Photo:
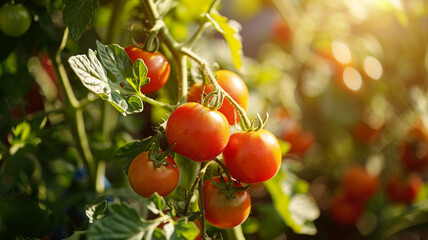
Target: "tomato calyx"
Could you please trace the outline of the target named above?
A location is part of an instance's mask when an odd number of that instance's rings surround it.
[[[135,46],[144,50],[144,51],[151,52],[157,52],[159,49],[160,45],[160,41],[157,36],[162,27],[162,21],[156,21],[152,28],[150,30],[148,34],[148,36],[145,40],[143,45],[139,43],[132,37],[133,29],[134,25],[131,26],[131,40]]]
[[[149,159],[153,161],[156,167],[159,168],[162,166],[166,165],[170,165],[166,160],[167,156],[171,154],[173,151],[173,146],[174,148],[175,144],[169,146],[167,150],[163,151],[160,146],[161,144],[162,133],[160,131],[155,134],[152,145],[148,151],[148,155]],[[175,167],[177,166],[171,165]]]
[[[240,121],[240,125],[241,131],[249,132],[254,131],[261,131],[265,126],[269,117],[269,115],[267,112],[266,115],[262,120],[262,118],[258,112],[257,115],[254,119],[253,118],[250,122],[250,126],[246,126],[243,121]]]
[[[216,111],[217,110],[221,107],[224,101],[224,96],[223,92],[217,89],[211,92],[205,97],[202,99],[201,104],[204,105],[204,106]],[[203,93],[202,96],[204,95]]]
[[[233,199],[236,197],[236,193],[239,192],[247,190],[251,185],[251,183],[250,182],[247,186],[239,187],[235,185],[236,181],[232,179],[226,167],[220,160],[216,159],[215,160],[223,169],[226,174],[227,177],[222,177],[222,172],[219,177],[220,183],[215,180],[214,179],[211,174],[207,174],[207,175],[209,179],[214,185],[214,186],[218,188],[222,194],[223,194],[229,199]]]

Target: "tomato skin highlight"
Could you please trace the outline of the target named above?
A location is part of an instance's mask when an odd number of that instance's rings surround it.
[[[169,146],[175,145],[173,149],[175,152],[198,162],[208,161],[217,156],[224,150],[229,140],[230,128],[226,118],[222,113],[208,108],[198,103],[190,102],[191,103],[186,103],[177,108],[169,117],[166,128],[166,135]]]
[[[211,224],[219,228],[232,228],[242,223],[246,220],[249,215],[251,208],[251,202],[249,194],[246,190],[237,192],[234,198],[230,199],[208,179],[204,182],[203,187],[204,204],[205,216],[206,220]],[[234,182],[234,187],[242,187],[242,185],[238,183]],[[219,183],[220,181],[219,177],[215,177],[214,180]],[[225,178],[226,183],[228,178]]]
[[[169,78],[171,69],[170,64],[166,57],[160,52],[152,52],[144,51],[136,46],[132,45],[125,48],[125,50],[130,58],[134,63],[138,59],[142,59],[144,62],[148,69],[147,77],[151,80],[139,90],[143,93],[152,93],[157,91],[165,85]]]
[[[216,79],[219,84],[245,111],[247,109],[249,94],[248,88],[243,80],[238,75],[233,72],[226,70],[219,70],[217,73],[217,77]],[[205,84],[205,89],[203,83],[195,83],[190,87],[187,99],[188,102],[201,102],[201,97],[202,93],[208,94],[214,90],[212,84]],[[229,100],[225,99],[222,106],[217,110],[225,115],[230,125],[234,125],[236,121],[239,122],[239,117],[238,113],[234,107]]]
[[[153,161],[149,159],[148,152],[143,152],[136,157],[131,163],[128,170],[128,178],[131,186],[134,191],[141,196],[145,198],[149,197],[156,192],[162,196],[166,196],[170,194],[176,187],[178,183],[179,177],[179,171],[177,166],[173,158],[169,155],[165,158],[168,165],[164,165],[159,168],[157,168]]]
[[[223,154],[224,161],[232,177],[242,182],[251,183],[264,182],[274,177],[279,170],[282,159],[281,151],[279,143],[275,136],[270,132],[264,129],[259,131],[241,132],[237,132],[231,135],[229,142],[224,151]]]

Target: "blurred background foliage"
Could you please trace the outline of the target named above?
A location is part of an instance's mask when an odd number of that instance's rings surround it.
[[[291,187],[289,195],[309,192],[321,211],[321,216],[314,221],[317,232],[315,236],[297,235],[285,223],[273,205],[276,196],[268,194],[269,186],[255,184],[250,190],[253,200],[253,211],[242,227],[247,239],[419,239],[427,237],[428,211],[427,171],[428,167],[428,96],[427,92],[428,52],[428,1],[421,0],[223,0],[219,10],[232,21],[228,24],[241,28],[244,58],[242,70],[236,70],[225,41],[212,29],[195,45],[195,50],[211,63],[216,62],[222,68],[238,72],[250,89],[249,115],[269,113],[268,127],[289,150],[284,159],[283,176]],[[61,0],[52,0],[46,5],[39,5],[32,1],[22,1],[34,17],[29,32],[18,38],[10,38],[0,32],[0,62],[0,132],[1,136],[0,155],[0,236],[9,239],[19,235],[49,239],[64,239],[75,230],[85,228],[88,223],[84,213],[85,205],[99,198],[133,198],[122,169],[123,163],[113,157],[114,150],[128,141],[153,135],[153,126],[163,122],[168,114],[162,109],[146,105],[142,113],[127,117],[111,114],[107,121],[103,103],[87,92],[74,74],[68,74],[77,99],[87,98],[88,109],[83,112],[90,145],[95,158],[105,161],[104,193],[98,196],[89,185],[88,175],[68,121],[64,121],[64,94],[61,89],[49,55],[59,46],[63,28]],[[125,46],[131,44],[131,37],[140,40],[145,39],[139,0],[117,1],[101,1],[92,24],[79,40],[68,39],[64,59],[72,55],[86,53],[88,48],[95,48],[95,38]],[[203,13],[209,8],[211,1],[163,0],[167,10],[164,20],[176,40],[184,41],[194,32]],[[177,99],[175,72],[173,67],[170,82],[152,97],[172,103]],[[201,77],[198,69],[190,67],[190,78],[196,80]],[[115,16],[117,7],[123,13]],[[128,29],[133,26],[133,36]],[[303,215],[316,212],[308,210]]]

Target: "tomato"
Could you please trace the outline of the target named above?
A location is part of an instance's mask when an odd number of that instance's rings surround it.
[[[203,185],[203,200],[206,220],[211,224],[219,228],[232,228],[242,223],[246,220],[249,215],[251,208],[251,202],[250,197],[247,191],[239,191],[234,194],[234,198],[230,198],[227,196],[209,180],[206,180]],[[242,187],[242,185],[238,183],[234,182],[234,187]],[[215,182],[220,182],[219,176],[214,178]],[[226,177],[225,179],[226,183],[227,181]]]
[[[229,142],[223,153],[224,162],[232,177],[242,182],[249,183],[254,183],[267,181],[276,175],[280,167],[282,159],[281,151],[279,143],[275,136],[270,132],[264,129],[259,131],[241,132],[236,132],[231,135]]]
[[[417,141],[413,142],[402,142],[399,148],[399,157],[402,165],[407,169],[413,171],[422,171],[428,167],[428,146],[427,142],[423,141]]]
[[[343,194],[339,194],[332,199],[330,206],[330,211],[329,209],[330,216],[334,221],[344,226],[349,226],[354,225],[363,213],[364,211],[364,204],[348,196]]]
[[[167,140],[170,146],[175,145],[173,149],[175,152],[198,162],[211,160],[213,158],[219,155],[224,149],[229,140],[230,128],[226,118],[223,114],[217,111],[213,110],[198,103],[190,102],[182,105],[172,112],[168,120],[166,128],[166,134]]]
[[[248,100],[249,96],[249,92],[247,87],[243,80],[236,74],[230,71],[226,70],[219,70],[217,73],[217,77],[216,79],[219,84],[245,111],[247,108]],[[195,83],[190,87],[187,99],[188,102],[196,102],[200,103],[201,101],[202,92],[208,94],[213,91],[213,86],[210,84],[206,84],[204,90],[204,85],[201,83]],[[236,110],[232,104],[226,99],[218,110],[225,115],[230,125],[234,125],[236,121],[239,122],[239,116]]]
[[[357,166],[352,166],[347,169],[343,177],[342,181],[342,185],[343,189],[346,193],[348,195],[356,200],[363,202],[367,200],[375,194],[377,190],[378,186],[378,178],[369,174],[363,166],[355,165]]]
[[[413,127],[409,131],[405,137],[404,141],[400,144],[398,148],[399,154],[399,158],[402,164],[407,170],[416,171],[420,171],[425,170],[428,166],[428,138],[426,129],[420,121],[417,121]]]
[[[143,152],[136,157],[132,162],[129,167],[128,172],[128,178],[131,186],[134,191],[141,196],[145,198],[149,197],[156,192],[162,196],[166,196],[170,194],[176,187],[178,183],[179,177],[179,171],[177,166],[173,158],[169,154],[166,158],[167,165],[163,165],[159,168],[155,165],[153,161],[149,159],[148,152]]]
[[[165,85],[169,78],[171,69],[170,64],[166,57],[162,53],[158,52],[148,52],[141,49],[136,46],[132,45],[124,48],[128,55],[134,63],[138,59],[142,59],[147,67],[148,69],[147,77],[151,78],[150,79],[149,83],[142,87],[140,90],[143,93],[152,93],[157,91]]]
[[[17,37],[22,35],[27,32],[31,24],[31,16],[28,10],[21,4],[15,4],[5,3],[0,9],[0,30],[6,35],[12,37]]]
[[[294,119],[290,118],[286,118],[283,125],[281,132],[281,139],[291,144],[291,146],[288,153],[299,155],[304,155],[309,148],[314,144],[315,138],[311,131],[303,131],[302,126],[299,122]]]
[[[413,173],[405,177],[399,176],[395,174],[389,176],[387,180],[386,188],[386,192],[389,199],[394,203],[398,203],[409,204],[413,202],[416,198],[419,193],[422,189],[423,185],[423,181],[419,175],[415,173]]]
[[[292,38],[292,34],[291,30],[289,26],[280,15],[276,15],[272,22],[271,31],[271,35],[273,38],[273,40],[281,44],[288,44]]]
[[[352,131],[355,138],[359,141],[363,143],[373,143],[377,141],[379,139],[383,126],[378,127],[374,127],[370,125],[364,121],[359,121],[354,127]]]

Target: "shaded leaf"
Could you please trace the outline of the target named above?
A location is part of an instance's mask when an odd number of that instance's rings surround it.
[[[93,18],[94,18],[96,9],[98,8],[99,4],[98,0],[64,0],[65,8],[64,6],[63,14],[64,24],[69,27],[71,37],[75,40],[78,40],[87,28],[91,23]]]
[[[100,217],[102,217],[104,213],[107,208],[107,202],[108,201],[104,200],[100,202],[92,205],[87,205],[85,208],[86,215],[89,219],[89,223],[93,223],[93,221]]]

